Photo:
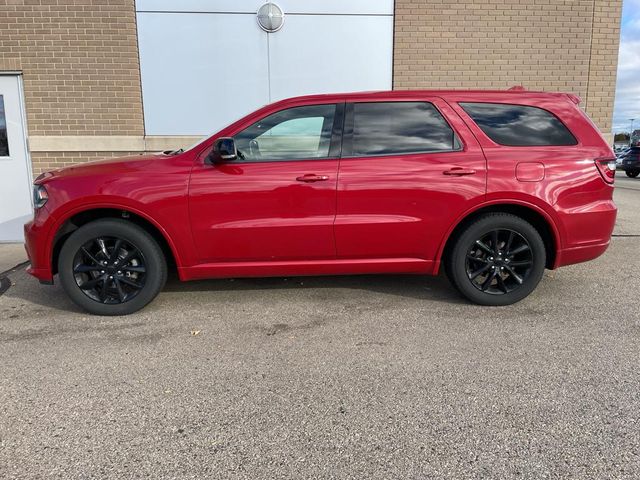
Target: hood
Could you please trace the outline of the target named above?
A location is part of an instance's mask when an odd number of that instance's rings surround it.
[[[68,177],[79,177],[89,175],[111,174],[118,173],[125,173],[148,168],[150,163],[171,156],[160,152],[160,154],[145,154],[107,159],[78,164],[44,173],[37,177],[34,184],[44,184],[57,178]]]

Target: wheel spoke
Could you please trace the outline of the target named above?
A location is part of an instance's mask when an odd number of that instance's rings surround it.
[[[109,259],[110,257],[107,251],[104,239],[100,238],[98,238],[97,237],[96,242],[99,246],[101,251],[105,258],[105,259]]]
[[[505,268],[508,272],[514,279],[518,284],[522,285],[524,281],[524,279],[515,272],[510,266],[506,266]]]
[[[489,287],[496,276],[496,271],[493,271],[482,284],[481,287],[482,291],[486,291]]]
[[[146,273],[146,269],[144,266],[140,265],[136,266],[129,265],[122,267],[123,272],[124,271],[139,273]]]
[[[493,254],[493,252],[491,248],[490,248],[484,243],[480,240],[476,240],[475,244],[487,253],[489,254]]]
[[[510,257],[512,257],[520,253],[530,250],[530,249],[529,245],[525,244],[523,244],[511,251],[509,251],[507,255]]]
[[[78,265],[74,268],[74,273],[88,273],[94,271],[98,271],[102,268],[101,267],[97,265],[96,266],[82,264]]]
[[[499,241],[498,236],[498,231],[494,229],[491,233],[491,237],[493,250],[496,255],[499,251],[498,245]]]
[[[520,261],[510,262],[509,265],[511,268],[518,267],[525,267],[530,266],[533,264],[532,260],[523,260],[525,261]]]
[[[118,257],[118,253],[123,242],[122,240],[118,238],[115,243],[109,259],[110,262],[116,261]]]
[[[514,232],[510,230],[509,232],[509,236],[506,244],[504,248],[505,253],[506,252],[509,252],[511,248],[512,243],[514,238]]]
[[[502,275],[498,274],[496,276],[497,280],[497,284],[500,289],[501,289],[503,293],[508,293],[508,289],[502,277]]]
[[[85,255],[93,262],[97,265],[101,265],[101,262],[96,259],[85,247],[82,247],[81,249],[84,254]]]
[[[470,280],[473,281],[479,276],[486,272],[491,268],[491,264],[486,264],[485,266],[474,272],[469,275]]]
[[[78,286],[83,290],[89,290],[93,289],[102,281],[107,277],[103,276],[96,278],[88,281]]]
[[[107,297],[107,290],[108,278],[109,277],[105,276],[102,279],[102,285],[99,294],[100,301],[103,303],[106,303]]]
[[[119,277],[120,282],[124,283],[133,287],[137,289],[140,289],[144,286],[126,277]]]
[[[126,295],[124,291],[120,282],[120,279],[116,278],[114,281],[118,294],[119,299],[121,303],[125,301]]]

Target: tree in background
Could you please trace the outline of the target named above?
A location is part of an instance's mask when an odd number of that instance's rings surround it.
[[[629,141],[629,135],[626,133],[616,133],[614,137],[614,142],[617,143],[628,143]]]

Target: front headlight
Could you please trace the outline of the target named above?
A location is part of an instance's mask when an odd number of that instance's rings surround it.
[[[47,203],[48,199],[48,193],[46,189],[43,185],[33,185],[33,193],[34,207],[36,210],[41,208]]]

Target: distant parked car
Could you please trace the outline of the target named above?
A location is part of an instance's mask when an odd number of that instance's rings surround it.
[[[635,178],[640,174],[640,146],[632,146],[622,157],[622,167],[628,177]]]
[[[622,167],[623,159],[626,154],[630,149],[631,148],[627,146],[625,147],[616,147],[615,151],[616,157],[616,163],[617,167]]]
[[[174,265],[181,281],[206,278],[390,273],[437,274],[442,267],[455,287],[471,301],[484,305],[511,305],[532,293],[546,270],[595,259],[609,247],[617,210],[612,199],[616,168],[614,152],[578,105],[580,99],[570,94],[515,91],[398,91],[307,96],[284,100],[255,111],[190,149],[78,165],[40,175],[34,185],[35,218],[24,227],[31,274],[49,284],[56,274],[70,298],[89,312],[106,315],[130,314],[150,302],[164,286],[168,265]]]

